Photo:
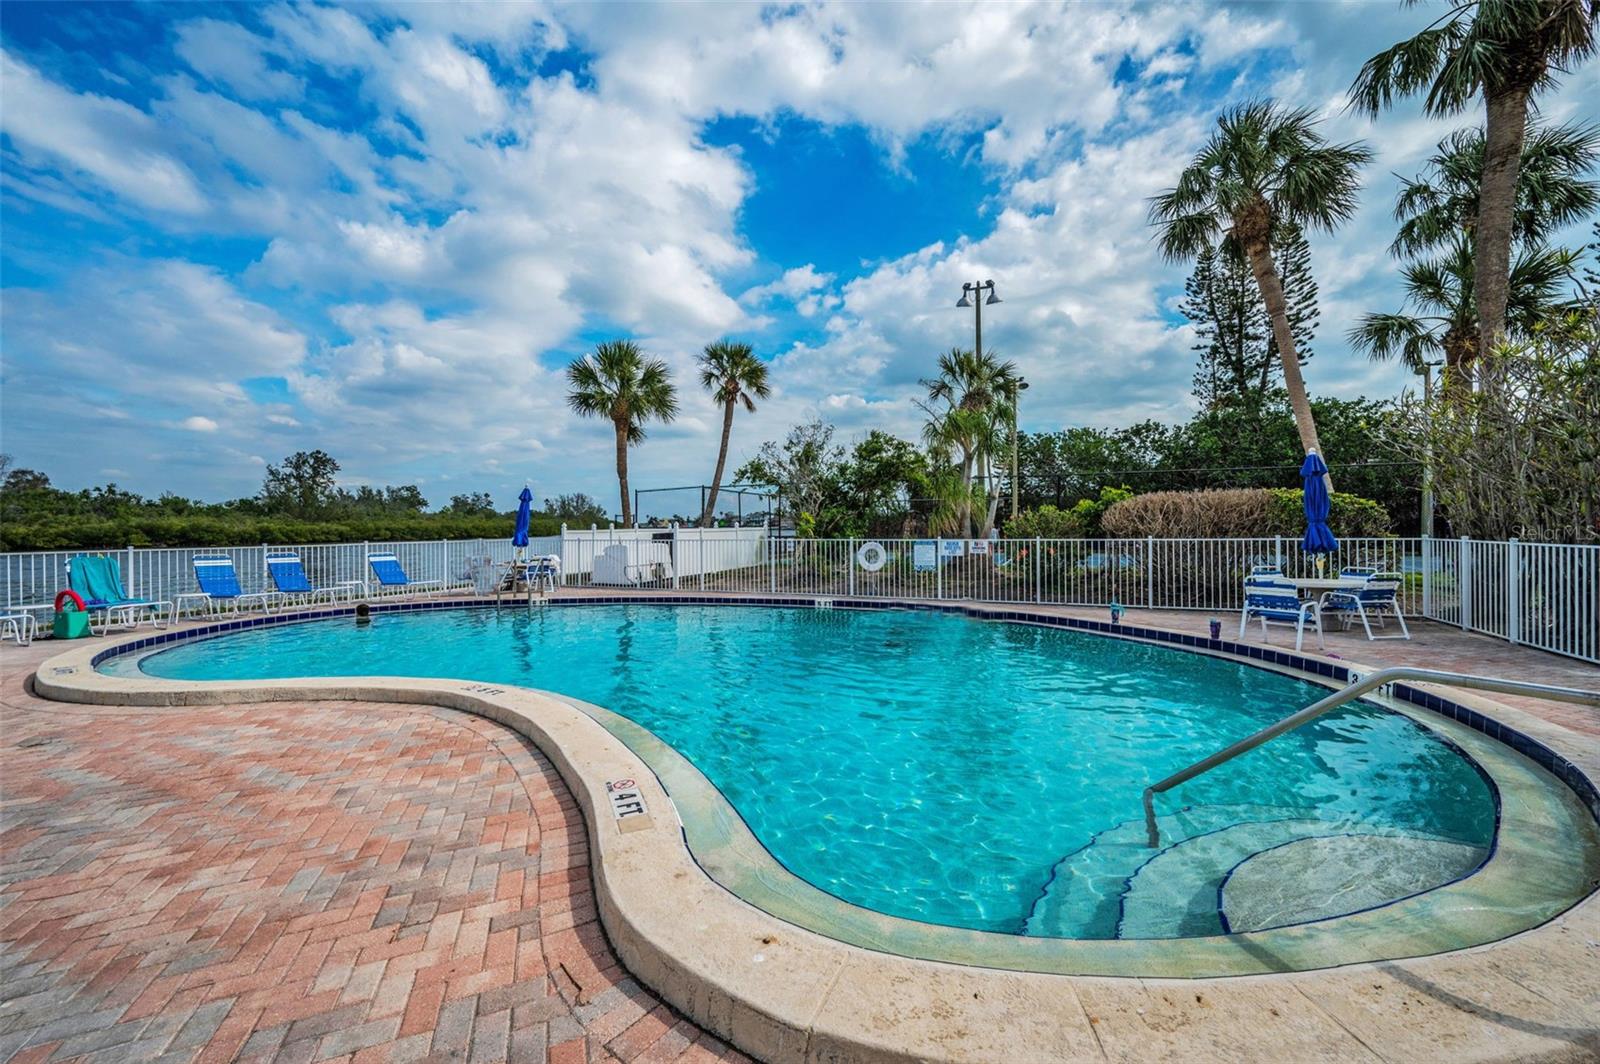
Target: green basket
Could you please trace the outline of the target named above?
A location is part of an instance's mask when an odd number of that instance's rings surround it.
[[[56,614],[53,624],[53,635],[59,639],[72,639],[85,637],[91,635],[88,612],[81,610],[68,610]]]

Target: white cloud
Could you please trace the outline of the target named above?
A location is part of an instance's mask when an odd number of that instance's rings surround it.
[[[757,304],[776,298],[783,298],[793,302],[815,294],[818,290],[829,287],[835,280],[834,274],[819,273],[813,264],[788,269],[774,281],[748,289],[739,298],[741,302]]]
[[[265,54],[266,41],[238,24],[205,18],[180,23],[174,47],[177,53],[190,67],[216,84],[225,86],[245,100],[276,100],[300,96],[304,81],[290,73],[270,67]]]
[[[55,84],[30,65],[7,52],[0,54],[0,76],[5,88],[5,106],[0,112],[0,127],[26,156],[41,166],[61,165],[144,207],[183,214],[201,211],[206,203],[189,170],[163,148],[161,134],[148,115],[121,101],[88,93],[73,93]]]
[[[179,18],[174,45],[189,69],[152,75],[146,108],[62,86],[23,58],[4,56],[7,205],[74,210],[96,229],[63,283],[5,292],[7,412],[40,423],[76,406],[156,426],[150,487],[172,486],[158,455],[197,469],[194,432],[212,432],[250,449],[216,454],[203,475],[219,494],[253,489],[262,455],[322,445],[373,480],[457,482],[604,493],[610,481],[610,431],[566,410],[560,363],[598,329],[633,335],[675,369],[686,412],[634,457],[640,483],[705,478],[719,425],[692,377],[693,353],[714,336],[816,326],[773,359],[774,395],[757,417],[736,420],[733,460],[818,412],[854,435],[878,426],[916,437],[918,383],[939,350],[971,343],[971,317],[952,306],[963,280],[994,276],[1004,301],[985,315],[985,344],[1016,360],[1030,381],[1023,422],[1038,427],[1185,416],[1192,370],[1191,332],[1171,319],[1171,297],[1186,271],[1158,261],[1144,218],[1145,198],[1171,181],[1224,101],[1210,86],[1237,71],[1229,100],[1265,92],[1323,111],[1330,137],[1370,139],[1380,153],[1359,216],[1337,236],[1312,239],[1325,316],[1308,376],[1314,392],[1395,391],[1405,375],[1352,356],[1341,335],[1362,310],[1398,302],[1387,245],[1394,170],[1411,172],[1446,128],[1407,104],[1374,124],[1344,111],[1342,94],[1361,59],[1416,28],[1417,12],[1382,5],[1130,6],[997,5],[628,6],[513,4],[263,7],[256,32],[212,17]],[[975,154],[998,189],[962,234],[854,272],[772,260],[746,238],[741,213],[760,180],[736,150],[706,143],[707,122],[749,115],[779,136],[788,117],[865,126],[895,167],[915,139]],[[255,257],[243,269],[104,252],[119,218],[135,218],[172,240],[220,235]],[[1583,116],[1600,67],[1592,63],[1545,103],[1553,117]],[[364,114],[360,128],[341,129],[314,88],[333,77]],[[543,57],[572,43],[587,52],[581,73],[533,74]],[[288,381],[282,395],[246,387],[256,377]]]

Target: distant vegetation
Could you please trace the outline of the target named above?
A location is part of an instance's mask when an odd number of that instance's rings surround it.
[[[1176,492],[1152,492],[1120,500],[1106,510],[1101,523],[1107,535],[1120,538],[1216,538],[1281,536],[1298,539],[1306,529],[1302,490],[1281,488],[1247,488]],[[1390,516],[1374,501],[1336,491],[1331,497],[1330,528],[1340,537],[1382,536],[1390,531]]]
[[[209,546],[401,540],[508,538],[512,531],[513,511],[498,512],[487,492],[454,495],[443,508],[429,512],[429,503],[416,485],[345,488],[337,487],[338,462],[322,450],[298,453],[269,468],[258,496],[210,504],[167,493],[153,500],[121,489],[114,484],[74,492],[55,488],[44,473],[12,466],[9,456],[0,456],[0,550],[54,550],[138,546]],[[545,500],[544,512],[534,515],[530,530],[534,536],[557,534],[563,521],[580,526],[607,521],[606,513],[589,496],[579,494]]]

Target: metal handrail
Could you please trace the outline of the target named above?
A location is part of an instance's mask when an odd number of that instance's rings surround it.
[[[1440,683],[1446,685],[1528,696],[1600,707],[1600,692],[1411,667],[1402,666],[1384,669],[1356,679],[1347,686],[1287,717],[1165,778],[1144,790],[1143,799],[1149,846],[1153,848],[1161,845],[1153,802],[1155,794],[1165,792],[1371,691],[1400,680]]]

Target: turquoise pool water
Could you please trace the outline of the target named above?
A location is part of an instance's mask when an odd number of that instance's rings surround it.
[[[1062,860],[1141,815],[1140,793],[1147,784],[1319,697],[1326,689],[1264,671],[1185,652],[1072,632],[921,612],[636,605],[378,614],[368,627],[343,619],[235,633],[150,654],[138,666],[150,675],[187,680],[388,674],[464,678],[549,689],[607,707],[649,728],[691,760],[718,787],[776,859],[798,876],[847,901],[895,916],[958,927],[1020,933]],[[1403,716],[1357,703],[1259,749],[1162,798],[1164,806],[1271,808],[1279,821],[1326,823],[1328,833],[1405,832],[1486,847],[1493,836],[1495,804],[1485,779],[1455,749]],[[1117,910],[1100,905],[1049,932],[1062,937],[1112,937]]]

